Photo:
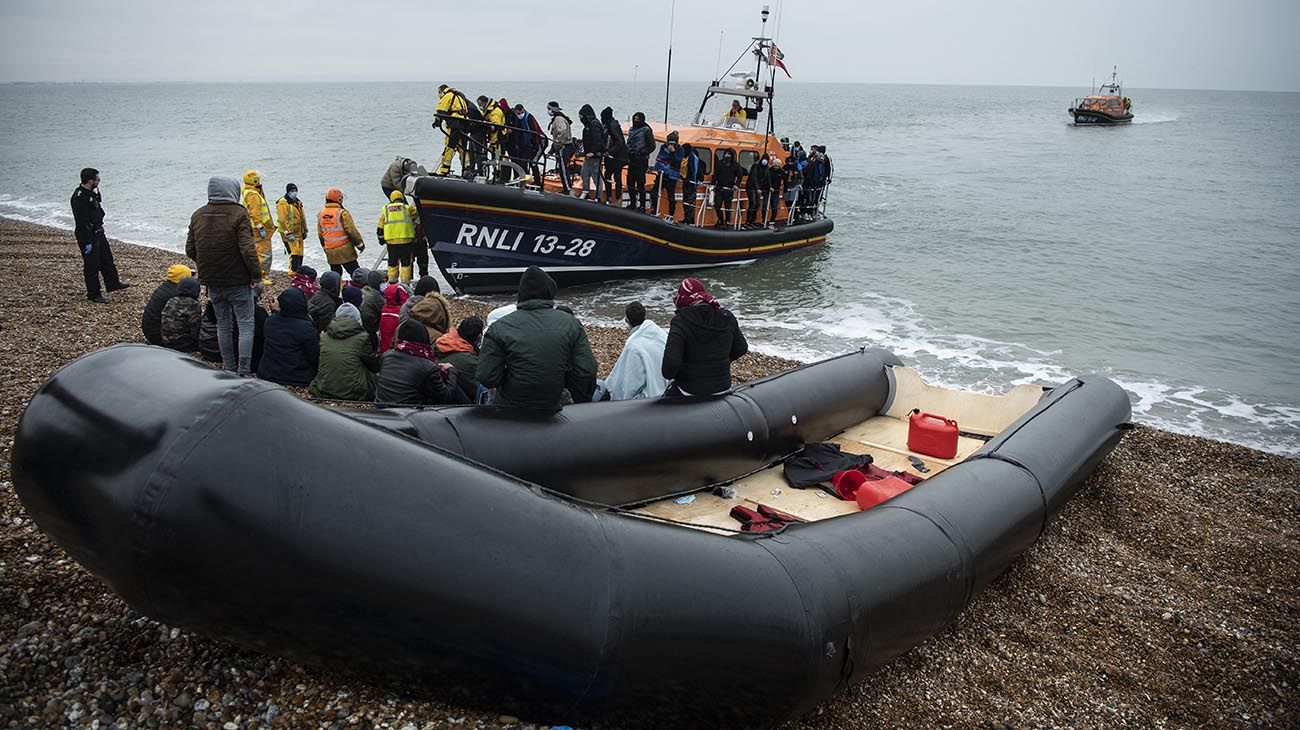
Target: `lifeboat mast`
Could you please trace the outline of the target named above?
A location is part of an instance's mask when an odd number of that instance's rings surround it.
[[[749,45],[718,79],[714,80],[706,91],[692,126],[711,126],[704,122],[704,110],[709,101],[715,96],[741,97],[745,99],[744,106],[748,116],[751,112],[755,118],[764,111],[764,100],[767,104],[767,120],[763,154],[767,154],[767,138],[774,136],[774,115],[773,104],[775,76],[775,68],[770,61],[774,46],[772,37],[766,36],[766,26],[769,16],[769,6],[764,4],[761,11],[762,29],[760,36],[752,37]],[[733,70],[748,54],[754,55],[756,66],[752,76],[746,73],[731,74]],[[731,87],[723,85],[722,80],[731,76],[745,77],[743,86]],[[770,73],[768,85],[759,88],[765,63]],[[747,131],[758,132],[746,124]]]

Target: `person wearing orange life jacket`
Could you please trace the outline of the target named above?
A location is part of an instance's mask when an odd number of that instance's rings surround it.
[[[241,194],[241,201],[247,212],[253,234],[253,238],[261,267],[262,283],[267,286],[271,285],[270,274],[273,257],[272,239],[277,227],[263,191],[261,176],[257,170],[249,169],[244,173]]]
[[[340,275],[345,269],[349,274],[358,269],[357,254],[365,250],[364,242],[350,214],[343,206],[344,195],[339,188],[330,188],[325,195],[326,206],[318,213],[318,236],[325,253],[330,269]]]
[[[290,257],[290,271],[296,273],[303,262],[303,246],[308,230],[302,203],[298,196],[298,187],[293,182],[286,185],[286,194],[277,201],[276,212],[280,233],[286,252]]]
[[[387,245],[388,259],[387,276],[390,284],[400,281],[404,283],[411,281],[414,249],[417,236],[416,223],[418,212],[415,206],[407,203],[401,191],[394,190],[390,195],[390,201],[379,218],[377,225],[377,236]]]

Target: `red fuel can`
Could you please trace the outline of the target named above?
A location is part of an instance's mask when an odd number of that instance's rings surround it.
[[[938,415],[922,412],[917,409],[911,412],[909,420],[908,450],[942,459],[952,459],[957,453],[959,427],[956,421]]]
[[[861,510],[867,510],[894,497],[912,488],[912,485],[895,476],[890,475],[877,480],[868,480],[856,490],[855,499]]]

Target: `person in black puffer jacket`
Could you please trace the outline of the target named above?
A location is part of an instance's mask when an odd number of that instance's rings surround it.
[[[278,295],[279,310],[268,318],[265,325],[263,352],[257,372],[258,378],[285,385],[308,386],[315,377],[319,363],[320,341],[318,332],[308,313],[308,303],[303,292],[295,288],[288,288]]]
[[[646,122],[644,113],[636,112],[632,118],[632,124],[626,139],[629,160],[627,170],[627,177],[629,193],[629,207],[644,213],[648,197],[645,190],[645,177],[648,167],[650,154],[654,151],[655,143],[652,131]]]
[[[671,322],[663,357],[662,375],[675,382],[665,391],[665,396],[703,396],[722,393],[731,387],[730,363],[747,353],[748,345],[733,314],[719,305],[697,278],[687,278],[682,281],[674,298],[677,310]]]
[[[612,107],[605,107],[601,113],[601,121],[605,128],[608,155],[604,167],[604,182],[606,202],[622,207],[623,177],[622,171],[629,163],[629,153],[625,136],[620,124],[614,116]]]
[[[308,303],[308,312],[313,323],[318,332],[323,332],[327,330],[334,317],[336,311],[343,302],[340,293],[341,278],[339,274],[329,270],[319,277],[319,289],[311,298]]]
[[[141,324],[142,333],[148,343],[155,345],[162,345],[161,334],[161,318],[163,309],[168,301],[178,293],[179,282],[183,279],[194,275],[190,267],[182,264],[174,264],[167,269],[165,279],[157,288],[150,297],[143,310]]]
[[[425,326],[409,318],[398,327],[395,338],[397,343],[382,355],[381,364],[376,386],[375,403],[382,405],[417,405],[460,404],[469,403],[458,382],[455,370],[448,364],[437,364]]]

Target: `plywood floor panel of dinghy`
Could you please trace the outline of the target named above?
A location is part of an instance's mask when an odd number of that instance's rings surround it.
[[[909,427],[907,416],[913,408],[944,415],[958,421],[963,432],[989,436],[995,436],[1033,407],[1044,391],[1038,386],[1020,385],[1000,396],[953,391],[928,385],[913,369],[895,366],[895,398],[886,414],[871,418],[842,432],[832,439],[846,453],[871,455],[875,464],[884,469],[909,473],[929,478],[964,460],[984,445],[984,440],[959,435],[957,454],[951,459],[940,459],[910,451],[907,446]],[[814,487],[803,489],[790,487],[784,478],[781,466],[777,464],[738,480],[731,485],[738,492],[735,499],[724,499],[708,492],[697,493],[692,502],[682,505],[669,498],[631,511],[635,514],[691,523],[696,529],[732,535],[740,529],[740,523],[730,516],[730,509],[739,503],[749,507],[763,504],[809,522],[838,517],[859,511],[856,503],[842,500],[825,490]],[[917,456],[930,471],[923,474],[909,461],[908,456]]]

